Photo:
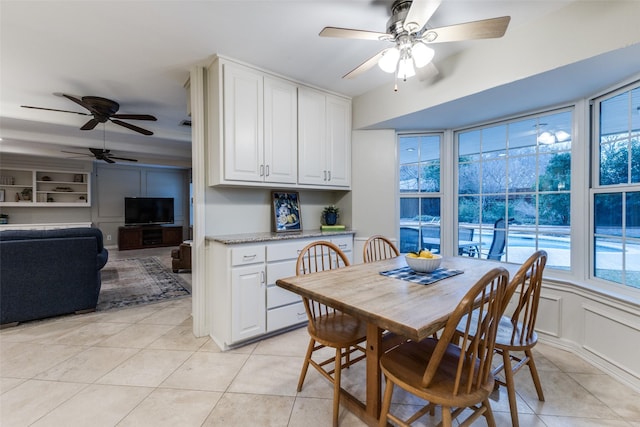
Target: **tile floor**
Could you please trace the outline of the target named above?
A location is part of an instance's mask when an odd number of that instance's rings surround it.
[[[194,338],[191,325],[191,298],[183,298],[161,303],[111,311],[61,317],[43,321],[32,322],[0,331],[0,425],[4,427],[25,426],[292,426],[327,426],[331,424],[331,388],[321,376],[310,370],[302,392],[296,393],[297,380],[308,338],[304,328],[224,353],[208,338]],[[526,371],[517,376],[520,425],[524,427],[610,426],[640,427],[640,395],[570,353],[540,343],[535,349],[546,401],[540,403]],[[346,371],[342,383],[357,396],[364,396],[362,363]],[[511,425],[506,394],[502,388],[497,399],[491,401],[499,427]],[[394,411],[409,410],[418,401],[401,393],[394,393]],[[347,427],[364,425],[353,414],[342,408],[339,425]],[[111,258],[149,255],[148,251],[128,251],[120,253],[113,249]],[[438,417],[425,416],[416,425],[436,426]],[[169,264],[168,250],[157,252]],[[487,425],[482,418],[473,425]]]

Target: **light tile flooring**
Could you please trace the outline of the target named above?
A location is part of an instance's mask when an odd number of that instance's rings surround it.
[[[195,338],[192,333],[190,297],[156,304],[113,311],[67,316],[29,323],[0,331],[0,426],[32,426],[307,426],[330,426],[332,389],[322,377],[310,369],[302,392],[296,393],[297,380],[308,338],[304,328],[224,353],[208,338]],[[517,377],[520,425],[524,427],[611,426],[640,427],[640,395],[570,353],[539,343],[535,351],[546,400],[539,403],[527,372],[523,371]],[[357,396],[363,397],[363,363],[346,370],[342,383]],[[491,401],[499,427],[510,425],[506,393],[502,388],[497,399]],[[406,411],[419,402],[403,393],[394,393],[394,411]],[[347,427],[364,425],[344,407],[340,415],[340,425]],[[119,253],[113,250],[110,258],[155,254],[148,251],[130,251]],[[436,426],[438,417],[425,416],[416,425]],[[168,249],[156,252],[169,264]],[[482,418],[473,425],[487,425]]]

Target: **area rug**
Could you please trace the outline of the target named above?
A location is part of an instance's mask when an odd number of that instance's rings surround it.
[[[190,295],[190,287],[188,283],[170,270],[156,257],[146,257],[144,258],[134,258],[110,260],[107,265],[101,270],[102,284],[98,301],[97,310],[101,311],[163,301]]]

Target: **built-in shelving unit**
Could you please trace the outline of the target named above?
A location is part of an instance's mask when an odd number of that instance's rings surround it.
[[[41,207],[65,206],[82,207],[91,207],[91,197],[90,174],[86,172],[39,170],[27,169],[0,169],[0,206]]]

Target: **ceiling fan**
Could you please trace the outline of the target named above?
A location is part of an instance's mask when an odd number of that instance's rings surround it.
[[[144,114],[116,114],[120,107],[118,103],[105,98],[93,96],[84,96],[80,98],[66,94],[57,94],[74,102],[88,110],[89,113],[30,106],[22,105],[22,107],[27,108],[71,113],[88,116],[94,116],[79,129],[84,130],[92,130],[100,123],[105,123],[108,121],[124,127],[147,136],[153,135],[153,132],[123,121],[120,119],[131,120],[136,120],[157,121],[156,117]]]
[[[130,158],[118,157],[112,154],[110,149],[106,149],[88,148],[91,154],[61,150],[62,152],[70,154],[75,154],[81,156],[93,156],[98,160],[102,160],[106,162],[112,164],[117,162],[114,160],[119,160],[132,162],[136,162],[139,160]]]
[[[353,78],[372,68],[377,63],[385,72],[396,73],[397,77],[405,80],[415,74],[415,68],[421,68],[430,63],[434,55],[433,49],[429,48],[427,44],[461,41],[466,40],[503,37],[511,17],[506,16],[463,23],[437,28],[429,28],[426,24],[440,5],[442,0],[395,0],[391,7],[391,16],[387,23],[387,33],[336,27],[326,27],[318,34],[323,37],[332,37],[383,41],[392,42],[394,46],[383,50],[367,60],[342,77]]]

